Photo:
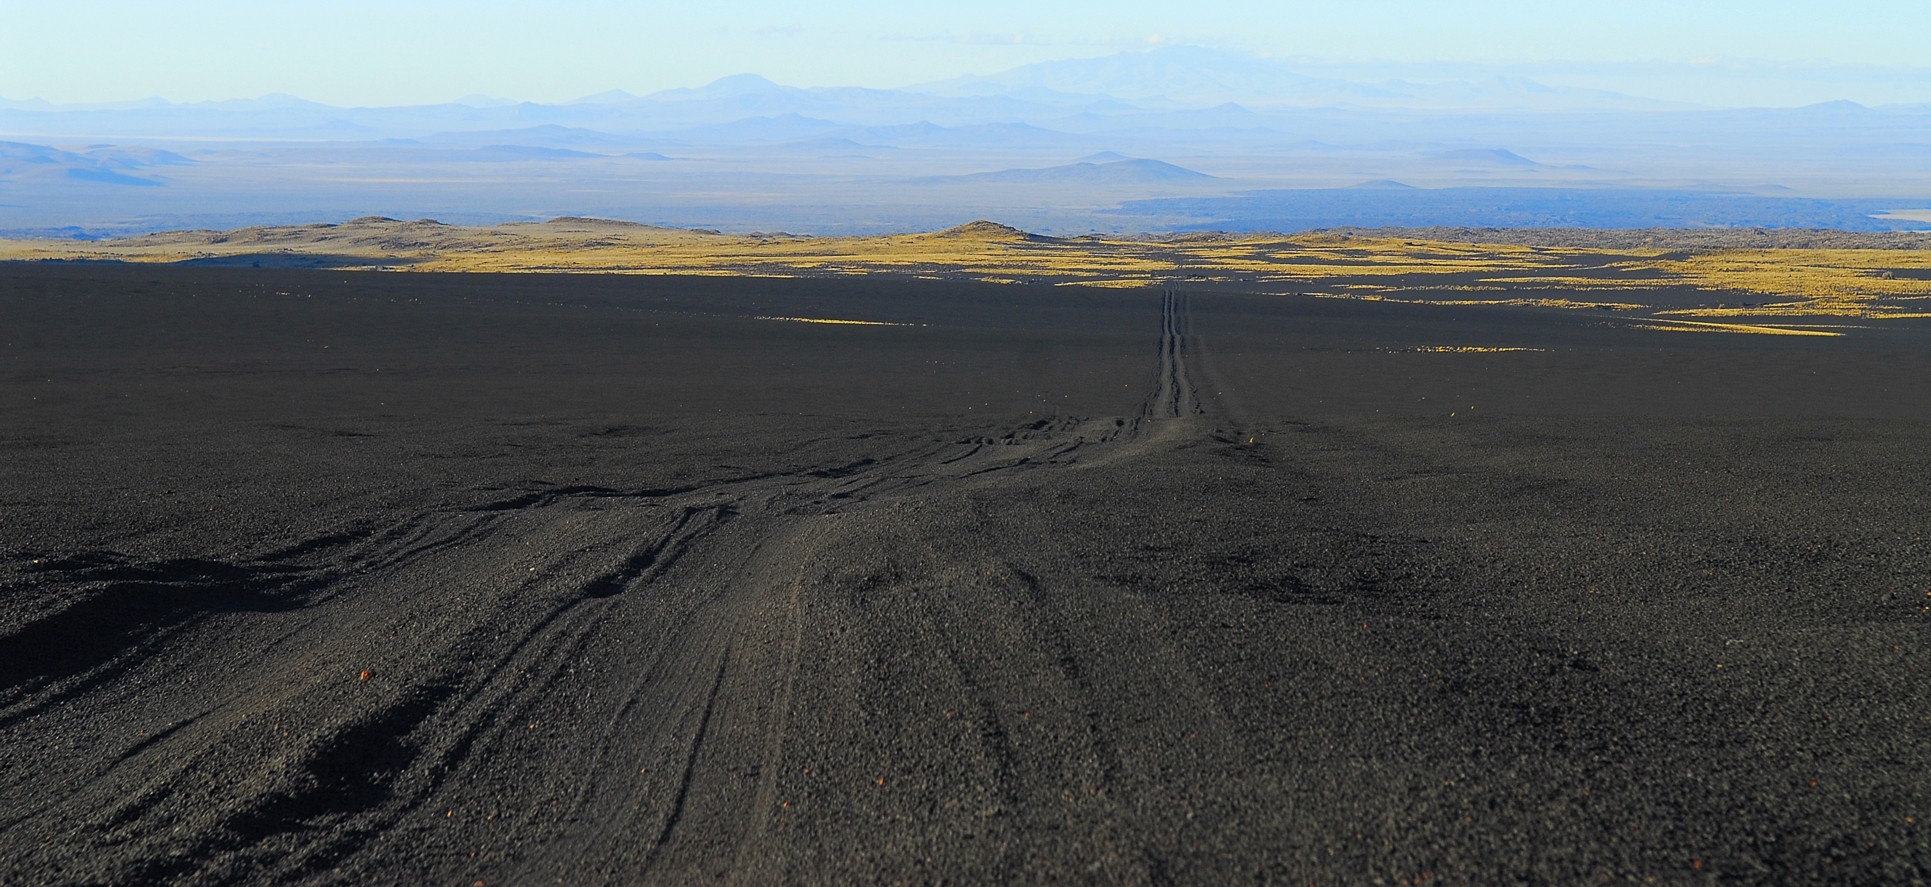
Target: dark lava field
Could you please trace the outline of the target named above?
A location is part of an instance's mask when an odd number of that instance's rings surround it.
[[[21,264],[0,267],[0,883],[1188,883],[1926,883],[1931,858],[1931,320],[1847,321],[1841,338],[1646,330],[1587,311],[909,280],[443,274]]]

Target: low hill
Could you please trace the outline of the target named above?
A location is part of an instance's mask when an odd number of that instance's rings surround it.
[[[1054,239],[1044,237],[1007,225],[987,220],[977,220],[934,233],[930,237],[967,240],[1019,242],[1046,242]]]
[[[189,165],[195,161],[173,152],[143,148],[127,148],[111,145],[97,145],[74,151],[43,145],[15,142],[0,142],[0,182],[16,182],[58,180],[122,186],[154,187],[164,184],[164,179],[138,174],[153,167]]]
[[[1545,165],[1505,149],[1459,149],[1439,152],[1429,155],[1429,159],[1466,166],[1477,166],[1528,169],[1543,167]]]

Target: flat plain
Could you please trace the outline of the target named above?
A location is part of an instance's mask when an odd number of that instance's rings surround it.
[[[818,277],[432,273],[126,264],[0,264],[0,865],[0,882],[688,883],[694,881],[1276,883],[1925,882],[1931,875],[1931,321],[1913,308],[1917,252],[1879,269],[1815,263],[1802,279],[1854,283],[1784,300],[1698,289],[1693,273],[1754,274],[1656,252],[1686,277],[1610,298],[1582,270],[1511,295],[1510,271],[1462,272],[1481,298],[1381,271],[1307,270],[1291,295],[1208,270],[1150,268],[1138,287],[1035,286],[852,273]],[[1524,249],[1521,263],[1594,261]]]

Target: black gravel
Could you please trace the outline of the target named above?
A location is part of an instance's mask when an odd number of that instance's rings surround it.
[[[1363,884],[1660,882],[1926,884],[1931,863],[1931,321],[1892,321],[1828,339],[1652,331],[1591,311],[1432,307],[1305,298],[883,280],[774,280],[0,265],[0,798],[0,883],[1054,882]],[[771,317],[861,320],[891,325],[813,325]]]

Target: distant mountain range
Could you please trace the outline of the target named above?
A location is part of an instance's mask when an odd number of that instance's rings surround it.
[[[427,137],[438,133],[536,131],[548,127],[624,134],[698,132],[760,120],[806,122],[828,132],[841,127],[1015,125],[1058,129],[1268,126],[1296,112],[1453,116],[1664,112],[1694,110],[1688,106],[1597,90],[1557,86],[1509,75],[1425,82],[1394,80],[1368,82],[1308,74],[1281,60],[1194,47],[1176,46],[1089,59],[1062,60],[896,89],[784,86],[752,73],[729,76],[698,87],[669,89],[641,96],[615,89],[559,104],[524,103],[475,94],[448,103],[402,107],[335,107],[284,94],[234,100],[176,103],[155,99],[64,107],[33,99],[0,101],[0,134],[12,138],[293,138],[322,140]],[[1816,115],[1925,116],[1931,106],[1872,109],[1844,101],[1812,106]],[[779,137],[798,138],[826,133],[791,132]]]
[[[1525,78],[1499,76],[1480,80],[1419,83],[1400,81],[1362,82],[1305,74],[1278,60],[1188,46],[1176,46],[1097,58],[1054,61],[1025,66],[989,76],[964,77],[911,87],[915,90],[953,96],[1012,96],[1038,101],[1074,102],[1095,95],[1162,106],[1196,107],[1236,103],[1259,107],[1280,106],[1302,107],[1336,105],[1444,110],[1569,110],[1592,109],[1653,110],[1685,106],[1597,90],[1551,87]]]
[[[1197,111],[1224,106],[1232,114],[1315,108],[1345,108],[1444,113],[1643,111],[1679,109],[1684,106],[1596,90],[1554,86],[1509,76],[1421,83],[1398,80],[1364,82],[1300,73],[1286,62],[1249,55],[1182,46],[1096,58],[1047,62],[1002,72],[894,89],[787,87],[754,74],[733,75],[702,86],[665,90],[642,96],[615,89],[561,104],[518,102],[477,95],[442,104],[384,108],[338,108],[283,94],[223,101],[176,103],[155,99],[64,107],[36,100],[0,100],[0,133],[22,136],[260,137],[339,138],[419,137],[439,132],[517,129],[551,125],[621,132],[664,132],[758,118],[800,117],[833,120],[846,125],[892,125],[922,121],[944,126],[1022,122],[1038,125],[1076,115],[1095,118],[1128,118],[1148,112]]]
[[[1655,216],[1695,224],[1780,224],[1792,219],[1850,219],[1834,224],[1924,228],[1931,203],[1931,104],[1874,108],[1843,101],[1793,108],[1701,108],[1463,68],[1458,78],[1362,79],[1252,55],[1181,46],[1059,61],[896,89],[785,86],[751,73],[641,96],[615,89],[552,105],[473,95],[447,103],[406,107],[338,108],[289,95],[193,103],[148,100],[68,107],[30,99],[0,102],[0,230],[106,232],[336,220],[371,214],[491,222],[565,215],[603,216],[679,226],[832,233],[935,229],[964,218],[997,217],[1049,234],[1274,219],[1358,223],[1364,203],[1400,218],[1402,194],[1453,224],[1523,224],[1538,218],[1639,219],[1650,205],[1627,194],[1718,195],[1710,200],[1669,197]],[[1514,188],[1590,204],[1616,199],[1614,210],[1542,213],[1496,197]],[[1796,198],[1856,198],[1844,211],[1785,211]]]

